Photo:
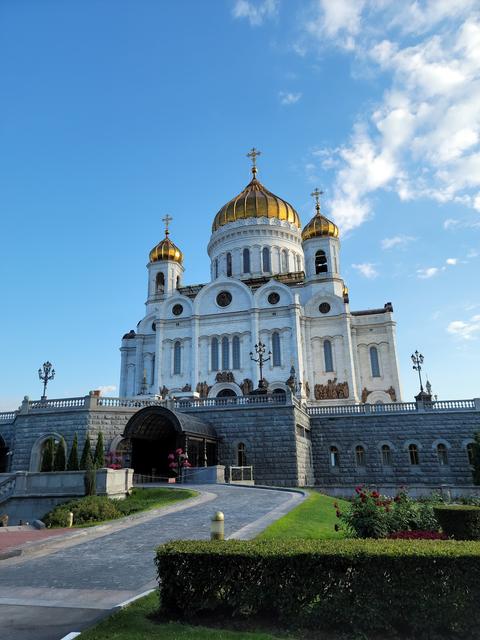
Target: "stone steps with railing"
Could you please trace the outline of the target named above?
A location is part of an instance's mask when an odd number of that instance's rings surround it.
[[[11,475],[0,481],[0,504],[4,503],[7,500],[13,495],[15,491],[16,481],[16,475]]]

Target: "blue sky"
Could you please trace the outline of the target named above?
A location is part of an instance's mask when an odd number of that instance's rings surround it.
[[[0,92],[1,340],[0,409],[16,408],[24,394],[39,398],[41,387],[35,371],[49,358],[58,372],[48,391],[51,397],[84,395],[92,388],[106,387],[114,396],[118,385],[120,337],[143,317],[148,252],[163,235],[161,217],[172,214],[171,236],[184,252],[187,284],[209,280],[209,263],[206,251],[213,216],[223,204],[241,190],[249,179],[248,148],[261,148],[259,177],[269,189],[293,203],[305,224],[314,212],[310,193],[316,185],[324,189],[323,212],[337,221],[342,230],[342,273],[349,287],[352,310],[394,304],[404,399],[410,399],[418,389],[409,355],[417,348],[425,355],[425,369],[440,399],[479,397],[478,365],[480,354],[480,14],[477,0],[420,2],[385,0],[224,0],[163,2],[156,0],[3,0],[0,4]]]

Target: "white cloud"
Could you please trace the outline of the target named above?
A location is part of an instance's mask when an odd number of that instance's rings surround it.
[[[352,267],[356,269],[365,277],[369,279],[374,279],[379,275],[377,270],[375,269],[375,265],[371,263],[362,263],[358,264],[352,264]]]
[[[440,270],[436,267],[430,267],[426,268],[420,269],[417,270],[417,274],[418,278],[423,279],[427,279],[432,277],[436,275],[439,271]]]
[[[456,219],[454,219],[448,218],[450,219],[446,219],[443,224],[444,229],[448,230],[448,229],[457,227],[460,223],[460,221]]]
[[[294,104],[298,102],[302,96],[302,94],[300,93],[284,92],[279,92],[279,98],[282,105],[290,105]]]
[[[334,172],[333,200],[330,207],[343,230],[354,229],[373,214],[372,195],[379,190],[392,190],[403,200],[429,198],[441,203],[454,202],[480,211],[480,49],[480,6],[477,0],[438,0],[394,2],[390,0],[315,0],[311,5],[313,13],[303,24],[303,48],[314,42],[316,47],[334,46],[349,50],[355,61],[382,75],[388,84],[380,101],[358,116],[349,138],[344,145],[329,151],[327,167],[324,157],[320,160],[323,168]],[[458,222],[448,218],[444,223],[445,228],[454,228]]]
[[[105,385],[97,387],[97,390],[99,390],[101,395],[107,395],[117,390],[117,386],[115,385]]]
[[[464,340],[469,340],[476,339],[478,334],[480,333],[480,315],[475,315],[467,321],[457,320],[450,322],[447,328],[448,332],[453,335]]]
[[[449,265],[457,265],[458,261],[458,259],[456,258],[447,258],[446,260],[446,264]]]
[[[411,242],[415,241],[415,238],[411,236],[402,235],[398,235],[390,238],[385,238],[381,241],[381,245],[382,249],[387,250],[396,247],[403,247]]]
[[[251,26],[261,26],[265,20],[274,17],[278,14],[278,0],[263,0],[255,3],[253,0],[236,0],[232,10],[233,18],[243,18],[248,20]]]
[[[474,249],[470,249],[472,250],[469,250],[466,256],[468,258],[475,258],[479,256],[480,255],[478,251]]]

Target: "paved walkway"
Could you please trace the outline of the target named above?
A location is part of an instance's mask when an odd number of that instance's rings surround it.
[[[108,528],[100,527],[82,532],[84,537],[67,539],[56,549],[43,549],[36,554],[0,561],[0,618],[2,622],[2,640],[58,640],[71,631],[78,631],[90,625],[101,613],[155,586],[154,550],[159,544],[174,539],[208,539],[210,534],[210,521],[214,511],[221,510],[225,515],[225,534],[230,537],[251,538],[302,500],[303,496],[298,493],[223,485],[193,486],[203,494],[192,503],[179,503],[168,508],[124,523],[116,523]]]
[[[54,537],[61,535],[72,534],[72,529],[36,529],[24,526],[19,526],[15,527],[0,527],[0,560],[7,556],[9,552],[15,549],[20,549],[25,547],[26,543],[36,543]]]

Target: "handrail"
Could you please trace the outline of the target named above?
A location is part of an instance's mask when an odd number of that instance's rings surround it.
[[[16,482],[16,475],[12,475],[0,482],[0,503],[6,501],[10,496],[14,494],[15,490]]]
[[[17,412],[16,411],[13,411],[9,412],[4,412],[0,413],[0,421],[14,420],[17,414]]]
[[[463,400],[395,403],[379,404],[361,404],[341,405],[319,406],[309,406],[306,410],[308,414],[312,416],[319,415],[359,415],[419,412],[464,411],[480,410],[474,399]]]

